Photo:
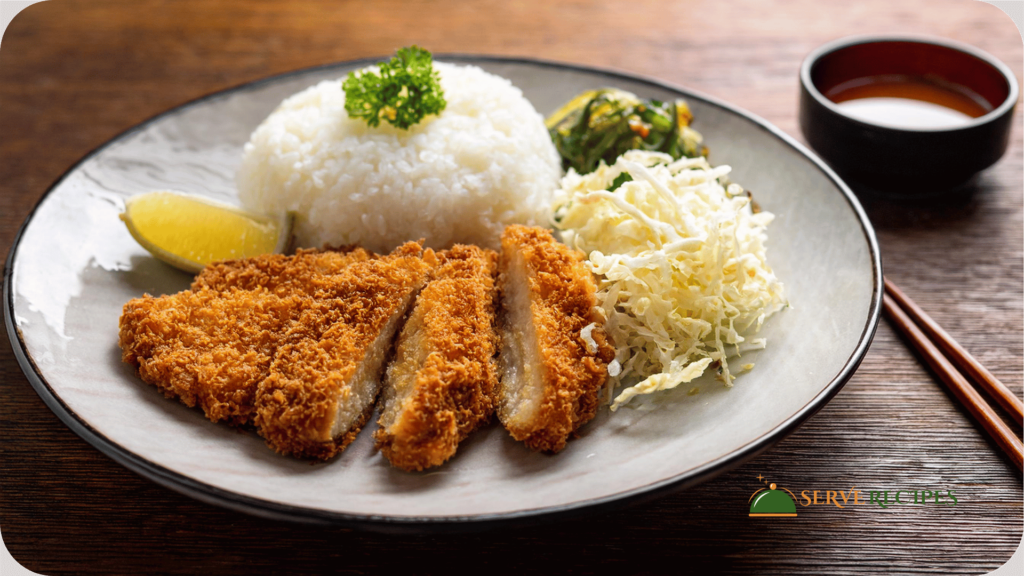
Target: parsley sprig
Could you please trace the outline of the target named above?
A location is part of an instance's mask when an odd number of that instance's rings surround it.
[[[439,73],[433,68],[431,52],[414,45],[399,49],[390,62],[379,63],[379,74],[369,71],[351,72],[342,85],[346,97],[345,108],[350,118],[363,118],[370,127],[378,127],[382,118],[400,129],[406,129],[419,122],[427,115],[440,113],[447,105],[439,81]]]

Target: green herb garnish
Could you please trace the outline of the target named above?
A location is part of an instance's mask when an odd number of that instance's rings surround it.
[[[346,97],[345,108],[350,118],[363,118],[370,127],[378,127],[382,118],[400,129],[406,129],[419,122],[427,115],[440,113],[447,104],[439,82],[440,76],[433,66],[431,52],[414,45],[399,49],[390,62],[379,63],[379,74],[369,71],[351,72],[342,85]]]

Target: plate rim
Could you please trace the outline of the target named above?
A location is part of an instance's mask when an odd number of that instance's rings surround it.
[[[856,346],[836,376],[814,397],[775,427],[733,451],[683,473],[617,493],[578,502],[520,510],[474,515],[436,516],[397,516],[347,513],[269,501],[209,485],[137,455],[94,429],[56,394],[37,367],[14,320],[14,302],[12,284],[15,257],[24,234],[41,205],[60,184],[86,162],[110,146],[161,119],[213,99],[248,90],[296,76],[334,68],[372,65],[388,57],[372,57],[328,63],[279,73],[211,92],[163,111],[129,127],[98,145],[65,170],[42,194],[17,231],[5,262],[3,278],[4,321],[15,357],[32,388],[61,421],[86,442],[111,459],[143,477],[197,500],[253,515],[287,521],[340,526],[384,532],[463,531],[532,524],[599,513],[654,499],[701,483],[749,461],[794,432],[802,424],[826,405],[848,382],[865,356],[879,324],[883,288],[881,252],[875,232],[857,197],[833,170],[807,147],[761,117],[712,96],[651,77],[610,68],[515,56],[482,55],[465,53],[436,53],[435,60],[465,63],[521,64],[583,72],[643,84],[694,99],[745,118],[812,162],[840,191],[858,220],[870,252],[873,289],[867,319]]]

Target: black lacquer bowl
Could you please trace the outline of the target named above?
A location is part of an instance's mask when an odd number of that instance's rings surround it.
[[[1014,109],[1018,96],[1018,83],[1009,68],[991,55],[966,44],[943,39],[914,37],[868,36],[845,38],[822,46],[807,57],[800,70],[801,89],[799,118],[802,131],[810,146],[856,189],[862,185],[874,190],[905,196],[925,196],[946,191],[961,185],[1000,159],[1007,149]],[[927,128],[899,128],[861,120],[848,115],[826,95],[840,86],[868,77],[904,77],[958,91],[978,101],[987,112],[955,127]]]

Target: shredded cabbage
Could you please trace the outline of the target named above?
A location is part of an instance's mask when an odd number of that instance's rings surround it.
[[[562,230],[563,241],[588,255],[588,266],[598,277],[599,314],[606,319],[605,328],[617,350],[609,372],[608,399],[620,385],[632,384],[618,395],[610,407],[614,411],[637,395],[670,389],[701,376],[710,367],[716,368],[726,385],[733,385],[727,357],[765,345],[764,338],[747,339],[759,330],[767,317],[784,307],[783,287],[772,271],[765,258],[766,228],[775,216],[755,209],[740,185],[727,183],[728,166],[712,167],[704,157],[674,161],[668,154],[635,150],[624,153],[612,166],[600,165],[596,171],[583,176],[570,169],[553,204],[555,225]]]

